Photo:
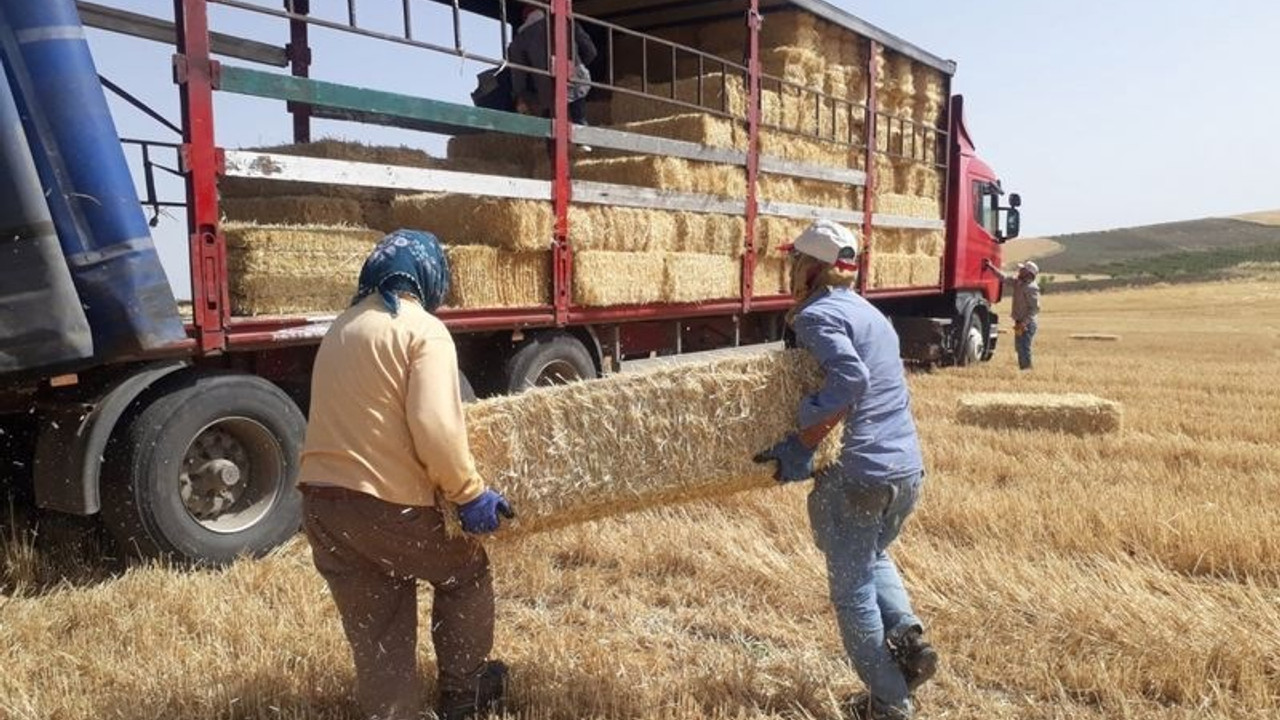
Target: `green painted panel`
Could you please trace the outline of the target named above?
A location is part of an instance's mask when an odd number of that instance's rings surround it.
[[[405,126],[417,129],[432,127],[489,130],[533,137],[551,137],[551,122],[546,119],[429,99],[237,67],[223,66],[218,90],[230,93],[304,103],[322,107],[405,120]]]

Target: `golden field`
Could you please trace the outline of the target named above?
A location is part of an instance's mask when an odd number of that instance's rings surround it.
[[[911,381],[930,471],[922,505],[895,551],[945,664],[938,679],[920,693],[920,718],[1126,718],[1135,720],[1280,717],[1280,387],[1272,377],[1280,361],[1280,284],[1242,279],[1231,284],[1161,287],[1091,294],[1046,295],[1034,374],[1018,374],[1007,334],[996,360],[983,366],[912,374]],[[824,567],[808,536],[801,487],[634,515],[529,537],[492,548],[500,597],[498,655],[514,664],[514,708],[525,718],[839,718],[839,698],[860,688],[844,661],[827,600]],[[351,666],[333,607],[302,543],[295,542],[269,558],[219,571],[180,571],[148,566],[108,575],[68,551],[43,552],[20,521],[4,519],[0,608],[0,718],[76,720],[94,718],[350,718]],[[1092,393],[1124,403],[1125,429],[1115,436],[1081,437],[965,427],[953,420],[960,394],[991,390]],[[1118,344],[1071,341],[1071,333],[1120,334]],[[423,668],[431,670],[430,644],[423,642]]]

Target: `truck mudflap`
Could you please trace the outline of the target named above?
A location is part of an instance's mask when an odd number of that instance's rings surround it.
[[[185,339],[185,333],[174,297],[152,240],[85,36],[74,0],[0,0],[0,53],[62,249],[92,333],[96,359],[103,361],[159,348]]]
[[[0,256],[3,260],[0,264],[0,374],[67,364],[92,357],[93,349],[89,327],[60,248],[6,76],[0,72]]]

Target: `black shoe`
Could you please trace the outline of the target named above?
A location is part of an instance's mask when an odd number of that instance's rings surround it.
[[[868,692],[860,692],[845,698],[841,704],[841,712],[844,720],[909,720],[912,716],[911,711],[887,710],[878,708]]]
[[[474,692],[468,693],[442,693],[437,708],[437,717],[441,720],[469,720],[505,713],[505,694],[508,671],[507,666],[500,661],[489,661],[476,679]]]
[[[939,662],[938,654],[931,644],[923,639],[923,631],[917,627],[913,627],[896,638],[891,638],[887,642],[890,651],[900,668],[907,683],[909,692],[913,693],[936,674]]]

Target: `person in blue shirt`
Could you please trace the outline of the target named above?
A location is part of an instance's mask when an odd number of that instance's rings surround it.
[[[799,430],[756,458],[760,462],[777,462],[776,478],[785,484],[815,478],[807,503],[814,537],[827,562],[830,590],[844,647],[868,693],[855,700],[854,711],[868,720],[906,720],[913,717],[912,692],[936,672],[938,653],[923,639],[923,624],[913,610],[898,570],[887,551],[916,505],[923,485],[924,467],[896,332],[887,317],[854,291],[858,270],[859,240],[851,231],[834,222],[819,220],[803,232],[788,249],[794,258],[793,291],[799,303],[789,320],[797,343],[818,359],[826,377],[820,391],[804,399],[799,410]],[[842,421],[844,428],[839,463],[813,476],[814,450]]]

